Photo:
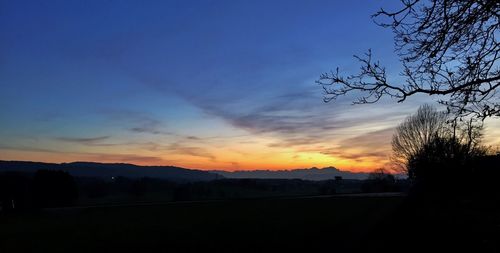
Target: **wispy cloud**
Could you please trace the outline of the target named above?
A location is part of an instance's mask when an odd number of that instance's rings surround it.
[[[215,161],[216,159],[215,155],[214,155],[206,149],[201,147],[192,146],[188,146],[184,144],[178,143],[174,143],[166,147],[166,150],[171,154],[175,154],[191,156],[200,157],[206,158],[212,161]]]
[[[390,154],[390,142],[395,128],[387,128],[385,129],[368,132],[360,135],[342,140],[335,147],[320,148],[320,153],[344,159],[358,161],[358,162],[364,159],[375,159],[381,161],[386,160]]]
[[[153,156],[147,156],[132,154],[83,154],[88,156],[91,161],[101,161],[110,162],[133,163],[142,164],[159,165],[166,165],[170,164],[170,161],[165,160],[159,157]]]
[[[161,120],[154,116],[149,113],[145,112],[129,110],[114,110],[108,109],[99,111],[98,113],[105,115],[108,119],[114,122],[117,122],[123,125],[125,129],[133,133],[143,134],[164,135],[169,135],[174,134],[166,130],[167,128],[166,124]]]
[[[381,130],[371,131],[358,136],[342,140],[339,144],[344,147],[350,146],[353,147],[357,147],[363,149],[370,149],[368,150],[380,149],[381,147],[385,147],[391,142],[392,136],[395,130],[396,129],[393,127],[382,129]]]
[[[216,157],[206,148],[200,147],[200,143],[180,141],[181,142],[176,142],[168,144],[161,144],[154,142],[149,142],[140,144],[136,144],[141,148],[149,151],[158,152],[164,153],[172,155],[178,155],[199,157],[206,158],[212,161],[216,161]]]
[[[406,112],[395,112],[389,109],[376,111],[370,114],[355,116],[363,108],[346,106],[324,105],[307,91],[303,97],[298,93],[293,93],[286,95],[277,96],[259,106],[255,106],[242,114],[241,109],[235,110],[233,106],[222,103],[213,103],[209,101],[196,99],[193,103],[203,109],[206,113],[223,119],[235,127],[246,130],[252,134],[273,136],[277,141],[268,145],[271,147],[291,147],[318,144],[334,140],[339,141],[350,136],[354,137],[360,134],[373,131],[369,126],[375,125],[379,128],[384,126],[381,122],[392,126],[404,116]],[[366,130],[361,129],[364,125]],[[358,140],[352,139],[353,143]],[[357,127],[358,131],[354,132]]]
[[[99,136],[95,137],[56,137],[55,139],[60,141],[67,142],[83,144],[88,145],[94,144],[110,138],[110,136]]]

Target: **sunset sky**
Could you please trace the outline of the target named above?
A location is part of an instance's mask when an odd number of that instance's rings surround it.
[[[375,57],[387,66],[391,80],[398,83],[401,68],[393,49],[392,31],[374,25],[370,16],[381,7],[396,9],[398,1],[106,1],[0,1],[0,160],[27,160],[51,162],[85,161],[134,163],[144,165],[171,165],[201,169],[245,170],[254,169],[284,169],[334,166],[341,169],[363,171],[385,166],[390,154],[390,140],[395,126],[422,103],[433,102],[431,97],[413,97],[401,105],[390,99],[372,105],[349,105],[354,97],[345,97],[333,103],[323,104],[321,87],[314,83],[320,74],[338,67],[347,73],[355,73],[360,65],[351,57],[371,48]],[[496,148],[500,141],[500,120],[488,120],[485,143]]]

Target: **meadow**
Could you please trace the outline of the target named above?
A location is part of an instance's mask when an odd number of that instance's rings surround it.
[[[115,252],[143,252],[153,251],[167,252],[204,251],[212,250],[216,252],[225,251],[237,252],[246,251],[270,251],[342,249],[346,250],[357,245],[372,233],[380,223],[392,215],[400,206],[403,200],[401,197],[358,197],[354,198],[338,197],[326,197],[322,198],[291,198],[168,203],[148,206],[121,206],[75,209],[46,209],[39,212],[0,216],[0,252],[90,252],[108,250]]]

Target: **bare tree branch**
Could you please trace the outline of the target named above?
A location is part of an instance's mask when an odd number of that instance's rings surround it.
[[[402,102],[412,95],[419,94],[435,95],[441,97],[440,103],[447,106],[449,112],[454,114],[458,117],[471,116],[482,119],[493,116],[500,116],[500,99],[497,93],[500,82],[500,67],[497,61],[500,57],[500,2],[488,0],[402,0],[403,7],[395,12],[382,9],[373,15],[375,22],[380,26],[392,29],[395,35],[395,48],[403,67],[402,75],[407,79],[405,83],[392,83],[388,78],[386,70],[378,61],[373,61],[371,49],[362,57],[354,56],[361,64],[360,73],[352,75],[342,75],[338,68],[333,72],[322,74],[316,82],[324,88],[324,101],[329,102],[350,93],[362,94],[352,103],[357,104],[375,103],[385,96],[393,98],[398,102]]]

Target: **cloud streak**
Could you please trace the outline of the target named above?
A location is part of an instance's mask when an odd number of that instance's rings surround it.
[[[150,113],[138,111],[121,109],[119,110],[113,110],[107,109],[98,111],[99,114],[103,115],[112,122],[117,123],[121,123],[126,130],[132,133],[141,134],[164,135],[171,135],[174,133],[164,130],[168,128],[165,123]]]
[[[82,144],[86,145],[90,145],[95,144],[108,139],[111,137],[109,136],[99,136],[95,137],[56,137],[55,139],[59,141],[74,143]]]
[[[395,128],[387,128],[385,129],[368,132],[357,136],[345,139],[339,142],[338,146],[327,148],[319,151],[324,154],[349,160],[360,162],[366,159],[373,159],[382,162],[387,161],[387,159],[390,154],[390,142]]]

